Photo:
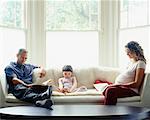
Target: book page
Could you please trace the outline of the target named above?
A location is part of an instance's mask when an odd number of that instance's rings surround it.
[[[93,85],[98,92],[102,93],[107,87],[108,85],[109,87],[108,83],[100,83],[98,84],[93,84]]]
[[[35,82],[32,84],[37,85],[42,85],[43,81],[41,78],[37,78]]]
[[[32,84],[37,85],[52,85],[53,84],[53,80],[51,79],[47,80],[43,82],[43,80],[39,78],[39,80],[37,80]]]

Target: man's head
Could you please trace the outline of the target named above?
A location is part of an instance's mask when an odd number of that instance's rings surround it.
[[[20,64],[24,64],[26,62],[27,58],[27,50],[25,49],[21,49],[23,48],[19,49],[18,53],[17,54],[17,62]]]

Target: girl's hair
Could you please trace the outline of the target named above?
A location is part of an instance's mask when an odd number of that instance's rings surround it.
[[[63,65],[62,71],[68,71],[73,72],[73,69],[71,65],[65,65],[64,67]]]
[[[131,42],[127,43],[128,44],[124,46],[129,49],[132,53],[133,51],[137,56],[138,60],[141,60],[145,62],[146,64],[146,59],[145,59],[143,50],[141,46],[140,46],[138,42],[134,41],[129,41]]]

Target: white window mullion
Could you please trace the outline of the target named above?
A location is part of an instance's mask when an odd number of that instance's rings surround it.
[[[118,67],[118,61],[117,57],[118,59],[117,46],[118,46],[117,42],[118,22],[118,1],[102,1],[102,24],[103,32],[102,36],[103,34],[103,39],[101,39],[100,48],[101,49],[100,52],[101,65],[111,67]]]
[[[45,45],[45,30],[44,32],[45,27],[44,27],[45,22],[44,17],[45,19],[44,6],[44,1],[28,1],[28,8],[27,12],[28,16],[28,22],[27,27],[28,29],[27,34],[28,32],[27,37],[27,46],[29,53],[29,59],[31,63],[43,66],[44,68],[45,66],[45,48],[46,50]]]

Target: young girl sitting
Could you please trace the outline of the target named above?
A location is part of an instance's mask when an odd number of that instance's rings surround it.
[[[62,72],[63,76],[61,79],[60,77],[58,81],[59,87],[58,86],[59,92],[65,93],[78,92],[85,91],[88,89],[84,86],[80,86],[82,87],[77,88],[77,81],[75,76],[73,76],[73,69],[70,65],[66,65],[62,68]]]

